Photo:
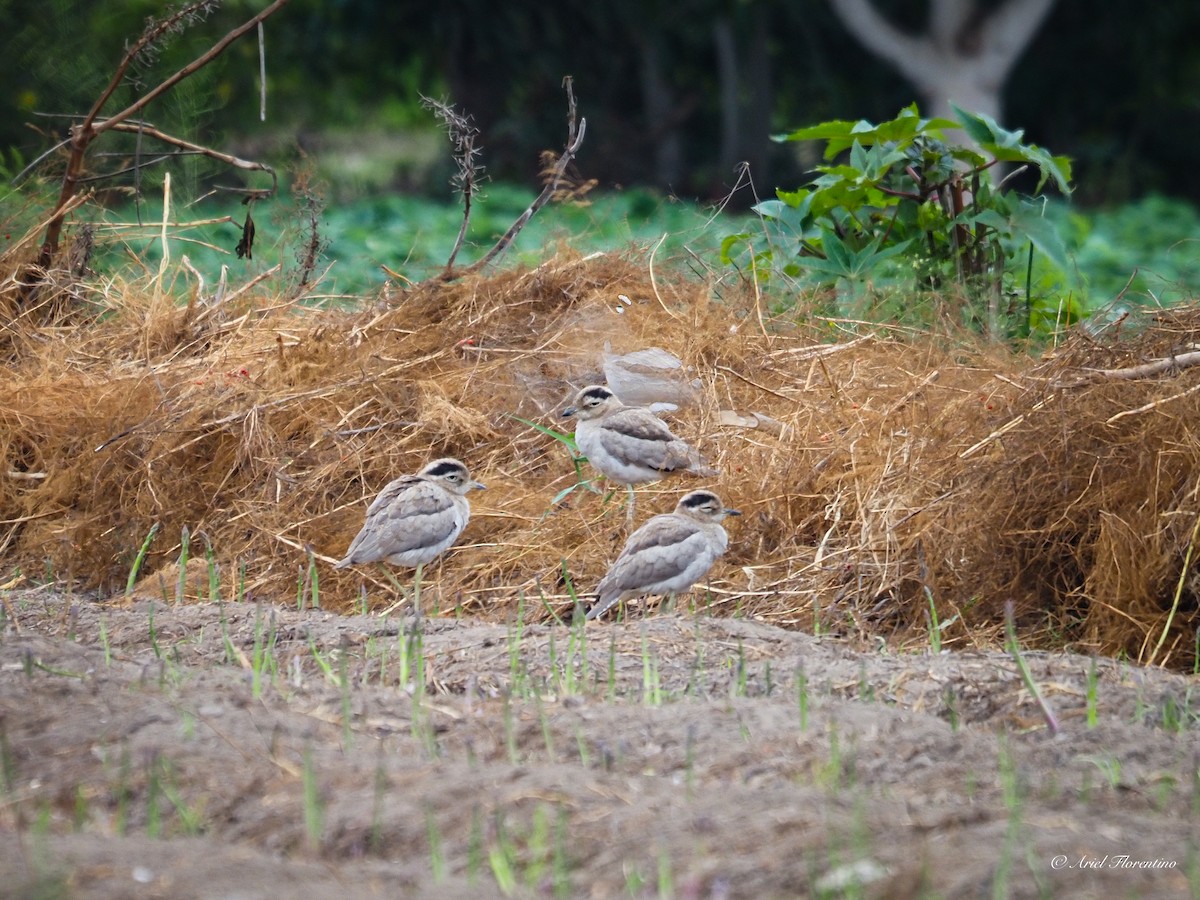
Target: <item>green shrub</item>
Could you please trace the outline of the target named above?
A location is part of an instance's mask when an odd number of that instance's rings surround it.
[[[920,118],[915,104],[884,123],[834,121],[794,131],[779,141],[824,140],[826,163],[809,186],[794,191],[778,190],[777,197],[754,207],[762,219],[762,231],[733,234],[722,245],[722,259],[765,283],[826,288],[830,301],[820,313],[854,319],[921,321],[941,312],[931,298],[950,299],[967,323],[998,337],[1026,334],[1050,321],[1066,323],[1079,317],[1083,306],[1068,293],[1074,279],[1065,246],[1054,223],[1045,216],[1045,200],[999,189],[986,173],[998,165],[1029,167],[1037,172],[1037,193],[1050,181],[1062,192],[1069,192],[1070,162],[1022,141],[1022,132],[1005,130],[987,117],[955,109],[959,121]],[[954,140],[951,131],[960,129],[974,144]],[[1034,253],[1043,257],[1035,280]]]

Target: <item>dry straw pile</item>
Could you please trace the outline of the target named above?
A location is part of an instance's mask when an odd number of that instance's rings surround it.
[[[318,310],[284,302],[268,281],[216,304],[172,299],[156,282],[87,284],[66,279],[28,304],[15,282],[18,264],[31,257],[28,241],[9,249],[0,272],[0,354],[0,556],[5,572],[60,579],[119,596],[150,526],[159,523],[138,590],[176,600],[182,529],[189,529],[193,559],[212,551],[221,595],[290,603],[317,578],[323,607],[388,609],[398,590],[377,568],[332,570],[381,485],[439,455],[458,455],[490,489],[473,496],[474,516],[458,546],[425,573],[426,606],[489,618],[545,618],[570,609],[565,574],[586,595],[625,539],[622,498],[577,489],[553,503],[577,478],[565,446],[514,417],[561,429],[558,413],[577,387],[599,380],[603,355],[660,346],[683,361],[699,384],[696,401],[669,418],[722,471],[713,484],[682,476],[638,489],[638,519],[669,509],[683,491],[710,485],[745,515],[730,523],[731,549],[710,574],[711,613],[752,615],[790,627],[927,643],[931,602],[950,647],[997,643],[1006,600],[1014,601],[1022,640],[1190,668],[1198,623],[1194,549],[1200,530],[1200,368],[1192,367],[1200,316],[1192,311],[1161,315],[1134,333],[1074,334],[1042,359],[948,337],[765,318],[753,294],[681,274],[653,276],[645,260],[627,256],[554,257],[537,268],[385,291],[356,311]],[[203,559],[182,590],[185,600],[211,596]]]

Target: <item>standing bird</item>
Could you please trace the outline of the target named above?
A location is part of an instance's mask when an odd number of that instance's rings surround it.
[[[625,406],[606,386],[594,385],[583,388],[577,395],[574,404],[561,411],[562,417],[576,417],[575,440],[578,448],[595,468],[612,480],[625,484],[629,492],[628,521],[632,525],[634,499],[632,485],[657,480],[672,472],[685,471],[710,477],[719,473],[708,466],[695,448],[673,434],[664,422],[647,409]]]
[[[368,508],[364,524],[343,558],[334,565],[338,569],[358,564],[385,561],[400,566],[415,567],[413,607],[420,613],[420,584],[424,565],[438,557],[454,543],[469,521],[470,507],[465,495],[473,488],[484,489],[485,485],[472,479],[466,466],[456,458],[442,458],[430,462],[417,474],[403,476],[387,484]]]
[[[726,516],[739,516],[739,510],[726,508],[716,494],[707,490],[697,490],[683,496],[672,513],[653,516],[631,535],[620,554],[598,585],[596,602],[586,614],[588,620],[597,618],[619,602],[643,595],[668,595],[673,599],[676,594],[687,591],[708,572],[713,563],[728,547],[728,534],[720,523]]]

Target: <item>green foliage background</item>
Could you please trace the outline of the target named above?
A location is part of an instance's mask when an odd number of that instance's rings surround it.
[[[1168,305],[1192,299],[1200,279],[1200,213],[1185,201],[1153,195],[1111,210],[1087,213],[1057,199],[1045,203],[1045,217],[1059,229],[1073,266],[1071,290],[1090,311],[1116,302],[1130,306]],[[754,214],[719,213],[709,205],[673,199],[645,188],[598,195],[589,205],[551,204],[536,215],[499,264],[540,264],[559,241],[582,253],[613,251],[632,246],[655,252],[655,261],[722,275],[718,261],[722,243],[731,235],[762,227]],[[336,261],[317,293],[348,296],[372,293],[387,280],[382,264],[415,281],[430,276],[444,266],[461,222],[461,208],[447,190],[443,201],[397,194],[327,205],[319,219],[322,238],[327,242],[322,267]],[[226,264],[233,278],[242,278],[281,262],[286,270],[296,267],[296,252],[303,238],[296,229],[301,217],[287,196],[255,207],[258,237],[253,261],[237,260],[232,253],[241,232],[234,223],[172,230],[172,257],[185,253],[212,284]],[[534,191],[517,185],[488,184],[476,209],[461,262],[467,263],[482,255],[534,198]],[[98,269],[110,271],[128,266],[132,257],[155,271],[162,249],[158,238],[161,203],[152,200],[141,207],[142,226],[99,231]],[[240,220],[242,207],[210,199],[194,210],[194,219],[231,215]],[[1042,291],[1059,290],[1062,272],[1044,266],[1040,258],[1034,274]],[[135,223],[139,214],[130,205],[101,212],[105,222]]]
[[[436,271],[447,255],[462,215],[446,184],[453,166],[443,138],[418,95],[445,96],[472,113],[481,129],[484,165],[494,179],[476,210],[464,263],[487,248],[533,196],[540,150],[561,148],[565,132],[561,77],[572,73],[589,133],[578,163],[580,175],[600,180],[594,206],[544,209],[507,257],[538,262],[558,238],[584,251],[663,241],[658,258],[714,266],[723,237],[758,226],[755,218],[713,217],[704,201],[724,196],[738,177],[722,163],[718,73],[713,50],[714,28],[727,25],[736,39],[742,76],[766,71],[772,118],[746,128],[748,154],[771,134],[834,118],[886,119],[912,100],[912,89],[858,46],[824,4],[798,4],[784,0],[584,3],[580,0],[540,7],[469,0],[442,5],[294,0],[267,24],[268,121],[258,119],[258,49],[247,39],[147,110],[146,119],[170,132],[284,167],[305,156],[327,204],[321,223],[330,294],[350,294],[380,285],[383,264],[416,279]],[[1200,199],[1200,170],[1191,163],[1200,130],[1194,87],[1200,83],[1200,3],[1172,0],[1150,6],[1115,0],[1099,16],[1087,0],[1060,0],[1008,84],[1007,113],[1035,142],[1075,159],[1073,205],[1050,199],[1044,209],[1070,250],[1074,271],[1066,290],[1092,310],[1111,300],[1157,304],[1193,298],[1198,282],[1200,225],[1190,203]],[[67,119],[38,113],[80,114],[95,100],[127,42],[168,6],[152,0],[97,4],[74,0],[0,1],[0,174],[12,175],[63,135]],[[230,0],[215,6],[208,19],[171,40],[108,107],[113,110],[208,48],[214,40],[263,6],[262,0]],[[192,156],[172,162],[177,218],[242,215],[235,201],[204,197],[214,181],[263,185]],[[803,181],[818,157],[802,144],[775,145],[756,156],[755,185],[734,197],[743,207]],[[299,220],[284,174],[284,196],[254,211],[261,231],[255,261],[294,262]],[[148,171],[136,185],[128,177],[100,197],[111,221],[155,221],[161,174]],[[229,256],[238,228],[226,225],[186,231],[189,256],[207,271],[248,265]],[[148,263],[159,252],[147,229],[123,228],[100,232],[100,267],[128,260],[123,244]],[[668,126],[685,138],[681,179],[655,188],[654,154]],[[645,60],[657,58],[675,113],[668,124],[650,117],[645,106]],[[10,229],[37,215],[39,186],[26,182],[16,194],[0,188],[0,213]],[[96,171],[128,164],[137,139],[110,133],[89,161]],[[921,0],[878,0],[894,18],[923,23],[927,7]],[[1057,274],[1037,260],[1034,279],[1048,293]],[[664,199],[673,196],[702,198],[699,204]]]
[[[716,210],[696,203],[677,200],[648,189],[632,189],[624,192],[603,194],[586,203],[550,204],[533,218],[499,262],[500,266],[543,263],[559,243],[579,253],[616,252],[632,247],[653,252],[659,265],[692,265],[699,270],[715,266],[721,241],[730,227],[746,227],[753,218],[743,214],[734,219],[714,216]],[[320,269],[334,263],[316,294],[349,301],[378,289],[387,280],[382,265],[412,280],[424,279],[441,271],[454,244],[462,219],[462,209],[447,187],[444,200],[392,194],[325,206],[318,225],[325,248]],[[253,261],[237,260],[233,253],[241,232],[237,223],[171,229],[171,257],[177,261],[184,252],[211,285],[226,264],[238,280],[281,262],[285,271],[296,267],[297,251],[306,237],[297,229],[302,219],[292,199],[288,197],[256,204],[253,214],[258,230]],[[107,210],[93,210],[102,216],[95,266],[102,271],[124,270],[134,258],[150,271],[156,271],[161,255],[161,200],[151,199],[137,210],[127,204]],[[533,190],[513,185],[487,184],[474,205],[468,236],[458,262],[465,265],[482,256],[535,198]],[[244,209],[233,200],[223,204],[214,198],[190,212],[175,209],[172,221],[208,219],[227,214],[240,222]]]

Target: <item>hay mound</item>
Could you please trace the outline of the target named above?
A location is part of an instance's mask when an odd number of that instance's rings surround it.
[[[389,480],[443,454],[461,457],[490,490],[472,496],[474,516],[459,545],[425,575],[428,602],[489,618],[543,618],[569,608],[566,577],[584,594],[593,587],[625,539],[622,497],[572,489],[577,474],[565,446],[516,417],[559,429],[558,413],[578,386],[601,379],[602,355],[659,347],[680,358],[700,382],[699,401],[669,418],[723,472],[712,486],[745,515],[730,525],[731,551],[712,571],[712,612],[749,614],[791,627],[927,642],[931,602],[950,645],[996,642],[1005,602],[1013,600],[1024,640],[1182,666],[1194,661],[1198,587],[1193,559],[1200,520],[1200,372],[1187,357],[1155,371],[1130,368],[1191,349],[1200,325],[1194,310],[1157,318],[1136,337],[1076,335],[1043,361],[938,335],[855,334],[845,325],[763,320],[752,294],[682,275],[655,278],[637,257],[559,255],[540,267],[396,291],[357,311],[316,310],[285,304],[261,284],[218,307],[174,304],[151,284],[105,285],[100,314],[83,315],[98,289],[70,285],[69,318],[22,314],[11,277],[0,290],[9,374],[0,388],[0,557],[5,565],[119,594],[149,528],[161,526],[144,562],[141,591],[206,599],[203,577],[178,577],[182,532],[190,530],[192,556],[213,555],[220,594],[291,602],[317,578],[323,607],[392,606],[397,591],[378,569],[333,571],[373,495]],[[703,483],[680,476],[638,490],[638,519],[669,509],[680,494]]]

